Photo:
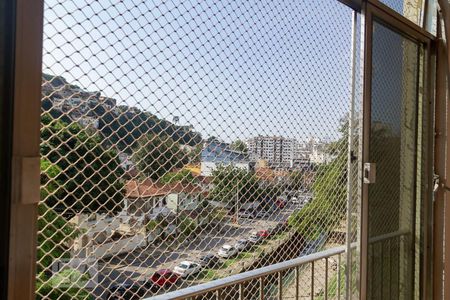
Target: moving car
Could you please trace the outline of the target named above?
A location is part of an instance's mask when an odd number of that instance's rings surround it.
[[[227,245],[223,245],[221,249],[218,251],[218,255],[221,257],[225,258],[229,258],[237,254],[238,252],[238,251],[235,247],[225,244]]]
[[[160,287],[168,287],[173,285],[177,283],[179,279],[179,276],[174,273],[169,269],[161,269],[154,273],[150,278],[151,282]]]
[[[218,265],[220,259],[216,256],[210,253],[206,255],[201,257],[199,260],[200,265],[203,267],[212,268]]]
[[[252,247],[252,243],[249,240],[245,239],[241,239],[235,244],[235,248],[239,251],[244,251],[250,249]]]
[[[183,261],[175,267],[173,271],[176,275],[178,275],[183,278],[199,273],[201,271],[202,267],[199,263],[197,263],[190,261]]]

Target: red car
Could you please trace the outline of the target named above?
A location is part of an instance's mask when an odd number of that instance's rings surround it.
[[[178,279],[179,281],[179,276],[172,272],[171,270],[167,269],[161,269],[154,273],[150,278],[153,283],[160,287],[167,287],[177,283]]]
[[[275,202],[275,204],[278,208],[283,209],[285,207],[286,203],[286,201],[282,199],[277,199]]]
[[[268,230],[259,230],[257,233],[257,235],[263,238],[265,238],[269,237],[270,234]]]

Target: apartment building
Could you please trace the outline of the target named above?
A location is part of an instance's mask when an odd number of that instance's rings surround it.
[[[278,167],[282,168],[291,166],[298,148],[298,143],[295,139],[275,136],[258,136],[248,140],[247,142],[251,160],[266,160],[271,167]]]

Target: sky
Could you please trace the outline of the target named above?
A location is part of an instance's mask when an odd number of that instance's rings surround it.
[[[323,0],[284,1],[278,0],[243,1],[229,0],[214,1],[186,0],[63,1],[45,0],[43,71],[50,74],[64,76],[69,82],[91,91],[100,91],[103,95],[117,99],[118,104],[134,106],[171,121],[178,115],[180,125],[191,125],[205,137],[216,136],[225,141],[249,138],[258,135],[278,135],[305,141],[311,137],[330,140],[338,139],[339,120],[348,113],[350,97],[352,10],[337,1]]]

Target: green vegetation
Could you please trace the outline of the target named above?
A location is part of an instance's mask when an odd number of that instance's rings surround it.
[[[346,268],[344,264],[342,264],[340,270],[339,274],[340,278],[338,278],[338,272],[332,276],[328,283],[328,287],[327,298],[329,299],[333,299],[337,297],[338,295],[338,283],[339,283],[341,295],[342,296],[344,292],[345,286],[346,275],[345,272],[346,272],[345,268]],[[318,300],[322,300],[325,299],[325,291],[324,293],[323,289],[317,297]]]
[[[140,138],[137,143],[136,150],[133,156],[133,159],[140,171],[147,177],[157,180],[164,176],[167,173],[172,171],[176,168],[181,168],[189,162],[188,153],[181,149],[180,145],[167,135],[162,134],[158,135],[154,134],[148,134]]]
[[[181,235],[188,236],[192,233],[197,229],[197,225],[196,221],[191,218],[190,217],[181,215],[178,219],[179,219],[178,224]]]
[[[189,183],[196,183],[198,180],[193,176],[191,171],[186,169],[185,169],[175,172],[169,172],[165,174],[160,178],[160,182],[166,184],[181,182],[186,184]]]
[[[50,266],[54,259],[63,258],[68,258],[67,245],[81,233],[74,226],[69,223],[52,209],[48,207],[45,203],[41,202],[38,206],[38,214],[39,216],[37,225],[38,227],[38,239],[37,258],[39,262],[38,267],[38,272]]]
[[[217,271],[210,269],[203,269],[196,277],[196,279],[201,280],[210,281],[218,279],[220,277],[217,273]]]
[[[289,186],[291,190],[295,190],[308,189],[308,190],[312,188],[313,177],[313,173],[310,171],[294,171],[290,173],[289,178]]]
[[[201,153],[203,149],[203,143],[200,143],[198,144],[192,148],[192,149],[189,153],[189,163],[194,164],[199,164],[201,161]]]
[[[230,144],[230,148],[233,150],[238,151],[245,153],[249,152],[248,151],[248,148],[246,143],[244,141],[237,139],[239,140],[236,140]]]
[[[346,208],[347,186],[347,167],[348,123],[344,120],[341,125],[341,139],[329,146],[329,151],[337,157],[329,164],[320,165],[317,171],[316,177],[312,187],[314,198],[301,210],[291,215],[288,222],[291,227],[296,229],[306,240],[314,240],[318,238],[321,233],[327,233],[335,228],[345,215]]]
[[[71,300],[73,299],[78,300],[87,300],[94,299],[83,287],[89,279],[88,274],[83,274],[76,270],[72,269],[66,269],[51,277],[52,278],[47,278],[43,273],[38,275],[36,289],[36,299],[48,299]]]
[[[46,175],[40,182],[48,183],[40,193],[44,197],[48,206],[60,210],[71,210],[87,212],[106,210],[111,211],[117,211],[121,209],[123,196],[123,183],[121,179],[123,174],[117,154],[114,150],[109,150],[102,146],[103,139],[94,132],[83,128],[77,123],[68,124],[60,120],[55,120],[48,114],[44,114],[42,118],[41,141],[41,155],[45,158],[41,163],[41,169],[45,170]]]
[[[61,215],[57,213],[44,202],[38,204],[37,260],[39,263],[37,266],[37,299],[45,298],[46,299],[78,299],[91,299],[86,291],[75,285],[68,287],[68,285],[62,286],[61,284],[68,281],[75,283],[82,280],[86,281],[86,277],[75,270],[66,270],[61,272],[57,275],[50,278],[46,275],[54,260],[70,258],[67,248],[70,244],[81,232],[65,220]],[[56,201],[59,196],[60,190],[60,182],[56,179],[60,177],[61,170],[58,165],[52,164],[47,160],[41,160],[41,197]]]
[[[211,199],[217,200],[226,203],[236,203],[236,199],[239,198],[239,203],[251,202],[258,200],[260,193],[258,180],[254,174],[250,173],[246,170],[231,166],[220,166],[212,172],[213,179],[212,182],[214,186],[209,195]]]
[[[92,104],[89,111],[97,117],[99,121],[99,130],[107,143],[116,145],[125,152],[130,153],[137,140],[147,133],[168,135],[174,140],[180,143],[194,147],[202,142],[202,136],[197,132],[193,131],[191,126],[181,126],[160,118],[150,112],[142,111],[136,107],[132,107],[124,105],[118,105],[112,110],[108,110],[104,107],[100,105]],[[80,87],[69,83],[66,79],[61,76],[55,76],[47,74],[43,74],[43,79],[52,83],[54,90],[48,91],[42,102],[43,110],[48,112],[55,118],[61,118],[67,123],[75,123],[71,118],[59,110],[54,108],[51,99],[55,98],[54,91],[68,89],[69,94],[76,94]],[[93,93],[96,97],[101,97],[101,92]],[[87,93],[89,91],[82,91]]]

